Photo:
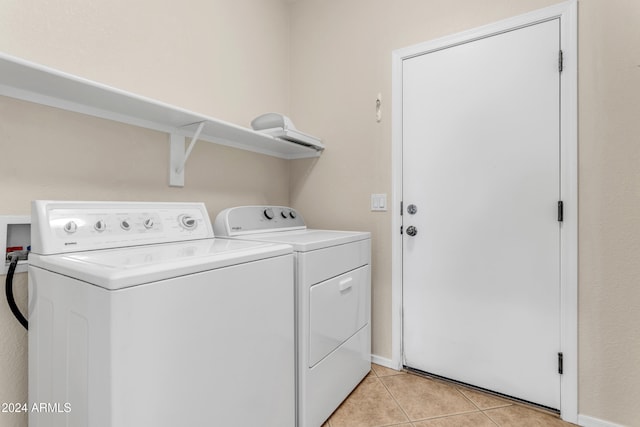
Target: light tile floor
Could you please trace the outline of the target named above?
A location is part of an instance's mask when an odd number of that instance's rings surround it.
[[[372,370],[367,376],[325,423],[322,427],[380,427],[384,426],[405,427],[570,427],[576,426],[560,420],[557,416],[508,400],[436,379],[427,378],[410,373],[400,372],[373,364]]]

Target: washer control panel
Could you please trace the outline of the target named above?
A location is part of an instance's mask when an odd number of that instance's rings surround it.
[[[116,248],[156,243],[165,243],[207,238],[213,238],[213,232],[206,208],[203,203],[146,203],[124,202],[76,202],[34,201],[32,208],[32,224],[36,224],[32,238],[32,249],[34,253],[46,254],[70,252],[85,250]]]
[[[299,229],[307,229],[303,218],[294,208],[279,206],[241,206],[227,209],[219,213],[214,222],[214,231],[217,236],[236,236],[240,235],[260,232],[283,231],[287,231]]]

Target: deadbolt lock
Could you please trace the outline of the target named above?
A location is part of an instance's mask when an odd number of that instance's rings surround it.
[[[415,204],[411,204],[407,206],[407,212],[412,215],[417,213],[417,206]]]

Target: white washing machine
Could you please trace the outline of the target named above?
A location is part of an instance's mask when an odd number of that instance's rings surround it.
[[[215,239],[205,205],[198,203],[65,202],[35,201],[32,207],[32,252],[29,259],[30,302],[29,319],[29,425],[33,427],[55,426],[88,427],[265,426],[295,426],[294,318],[293,257],[291,246]]]
[[[369,372],[371,364],[370,302],[371,294],[370,263],[370,233],[308,229],[301,215],[292,208],[275,206],[244,206],[227,209],[218,214],[214,222],[214,230],[217,236],[264,242],[291,244],[295,254],[297,363],[298,427],[319,427]]]

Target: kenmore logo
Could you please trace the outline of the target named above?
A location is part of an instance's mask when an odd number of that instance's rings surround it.
[[[70,245],[77,245],[77,242],[65,242],[65,244],[64,242],[65,246]]]
[[[231,230],[237,231],[242,229],[242,227],[240,226],[235,226],[231,228],[233,229]]]

